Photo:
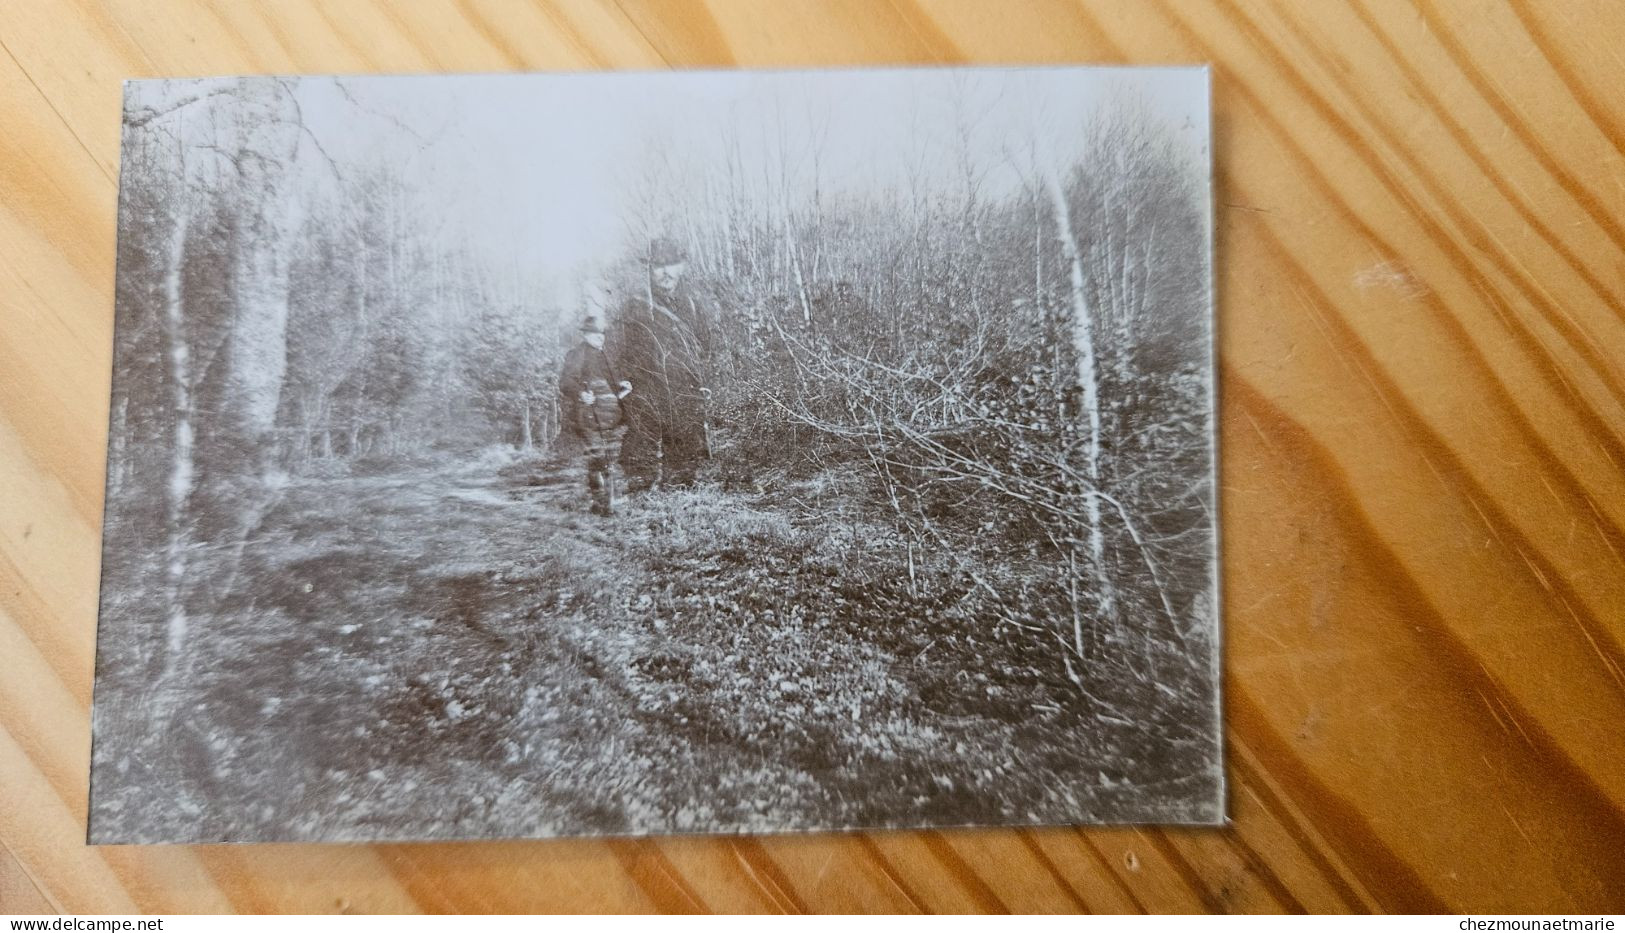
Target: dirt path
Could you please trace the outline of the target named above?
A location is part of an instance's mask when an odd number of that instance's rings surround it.
[[[864,524],[862,510],[813,488],[745,498],[707,489],[632,499],[610,520],[588,515],[575,470],[528,466],[436,468],[386,476],[311,481],[292,490],[250,552],[247,578],[263,582],[212,620],[188,717],[166,736],[163,753],[133,748],[127,759],[172,796],[129,794],[97,805],[166,809],[182,838],[343,838],[752,830],[938,822],[1036,821],[1088,812],[1111,779],[1082,765],[1090,755],[1075,712],[1055,703],[1059,686],[977,618],[965,587],[920,592],[884,550],[885,530]]]

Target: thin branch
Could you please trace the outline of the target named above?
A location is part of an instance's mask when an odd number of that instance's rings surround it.
[[[163,108],[145,107],[126,112],[124,116],[125,127],[139,128],[201,101],[234,93],[235,88],[220,88],[214,90],[187,96]]]

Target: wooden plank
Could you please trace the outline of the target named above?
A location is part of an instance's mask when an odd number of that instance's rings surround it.
[[[39,889],[23,867],[9,851],[0,848],[0,909],[13,914],[52,914],[61,912],[59,907],[55,904]]]

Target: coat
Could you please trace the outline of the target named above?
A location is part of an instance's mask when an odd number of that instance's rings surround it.
[[[607,353],[583,341],[567,353],[559,379],[560,408],[563,424],[583,439],[591,441],[596,434],[613,431],[622,424],[623,418],[617,390],[622,380]],[[594,399],[591,405],[584,405],[579,396],[584,392],[592,392]]]
[[[664,419],[691,412],[697,415],[702,398],[701,388],[709,384],[709,359],[712,339],[710,324],[698,302],[684,292],[676,295],[634,300],[623,307],[610,334],[609,353],[617,370],[637,388],[641,403],[659,410]]]

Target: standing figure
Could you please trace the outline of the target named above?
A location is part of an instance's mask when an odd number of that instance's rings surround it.
[[[604,349],[605,329],[602,317],[590,312],[581,324],[582,341],[567,353],[559,378],[560,408],[564,425],[581,441],[585,458],[587,484],[593,514],[607,516],[613,513],[615,496],[614,463],[620,452],[625,420],[623,402],[632,392],[632,384],[619,378],[610,358]]]
[[[649,489],[658,483],[675,489],[693,486],[700,463],[709,454],[706,433],[706,407],[710,394],[706,377],[711,334],[705,314],[684,285],[687,254],[673,241],[662,238],[652,242],[648,258],[649,284],[647,295],[628,302],[619,315],[609,349],[619,372],[635,382],[639,390],[625,405],[628,429],[620,455],[629,493]]]

